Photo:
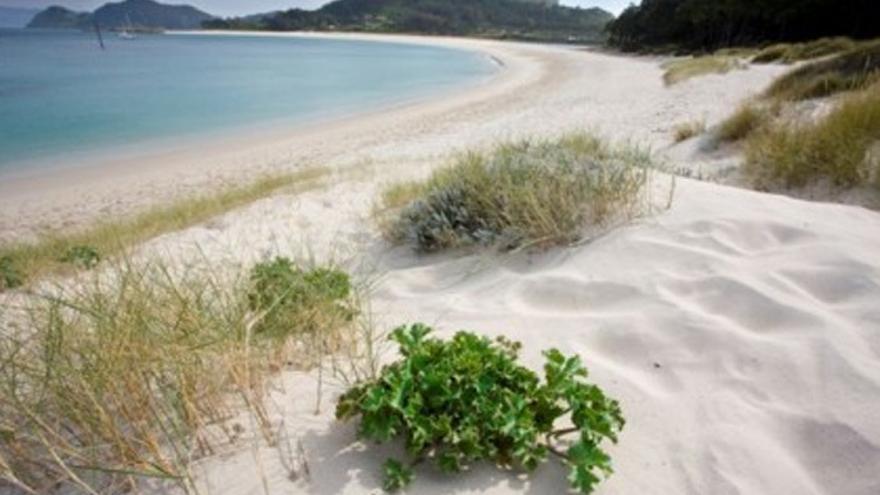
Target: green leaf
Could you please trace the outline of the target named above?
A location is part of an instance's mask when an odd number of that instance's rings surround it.
[[[413,474],[411,469],[402,465],[399,461],[390,458],[383,464],[384,476],[383,488],[387,491],[391,492],[396,491],[410,484],[413,478]]]
[[[444,472],[454,473],[467,468],[469,463],[484,460],[502,466],[532,471],[547,459],[546,438],[561,442],[566,440],[554,435],[554,424],[570,411],[566,422],[576,425],[579,440],[568,448],[566,461],[571,469],[569,480],[576,489],[588,494],[599,481],[600,476],[611,472],[610,459],[600,446],[606,439],[615,441],[624,423],[619,406],[597,387],[586,382],[587,372],[578,356],[567,357],[557,350],[547,350],[544,383],[533,371],[516,362],[519,344],[502,338],[494,340],[468,332],[458,332],[449,340],[427,338],[432,329],[424,325],[416,324],[395,329],[391,338],[400,345],[401,359],[385,367],[377,378],[354,387],[341,397],[336,407],[339,419],[360,418],[359,434],[366,439],[383,442],[396,438],[402,439],[412,460],[433,459]],[[397,461],[389,460],[385,467],[386,489],[397,489],[409,483],[413,474]]]

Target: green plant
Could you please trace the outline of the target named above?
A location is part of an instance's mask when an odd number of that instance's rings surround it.
[[[534,471],[551,452],[568,465],[570,486],[583,493],[591,493],[602,475],[609,476],[612,470],[609,456],[601,449],[604,439],[616,442],[625,422],[617,402],[608,398],[600,388],[586,382],[587,372],[578,357],[566,357],[556,350],[545,351],[544,381],[535,373],[517,363],[520,345],[499,337],[495,342],[471,333],[459,332],[449,342],[428,337],[432,330],[420,323],[395,329],[390,336],[399,346],[402,359],[384,368],[378,378],[350,389],[339,399],[336,414],[340,421],[360,417],[359,437],[382,443],[401,436],[412,459],[407,465],[390,458],[385,465],[385,489],[392,490],[408,485],[412,478],[412,465],[426,459],[432,459],[446,472],[459,472],[473,462],[488,460],[500,466]],[[567,417],[573,426],[559,428],[554,423]],[[576,435],[566,448],[560,447],[566,435]]]
[[[850,50],[857,47],[857,43],[848,38],[840,37],[833,38],[821,38],[810,42],[790,44],[786,43],[771,45],[759,51],[752,59],[753,63],[763,64],[775,62],[790,63],[818,58]]]
[[[69,266],[64,260],[73,246],[89,246],[105,257],[109,257],[161,234],[182,229],[207,220],[222,213],[282,190],[302,191],[316,186],[330,171],[324,168],[309,168],[288,174],[263,177],[250,184],[227,187],[198,196],[186,197],[145,211],[129,218],[91,225],[82,230],[43,237],[34,242],[16,242],[0,245],[0,258],[10,257],[17,270],[22,283],[46,274],[69,271]]]
[[[407,242],[423,252],[475,244],[487,245],[496,244],[505,248],[566,243],[578,239],[585,225],[600,225],[610,220],[631,217],[639,209],[644,185],[648,179],[647,155],[638,151],[611,148],[595,137],[584,134],[574,134],[555,141],[529,142],[502,145],[487,153],[470,153],[458,157],[452,166],[437,170],[423,185],[413,188],[421,193],[402,208],[388,212],[394,217],[383,223],[386,236],[395,242]]]
[[[85,269],[91,269],[97,266],[101,259],[101,257],[97,249],[91,246],[74,246],[69,248],[60,261],[71,264],[77,267]]]
[[[779,187],[801,187],[817,181],[823,180],[840,187],[848,188],[869,183],[871,174],[871,160],[870,151],[880,137],[880,85],[876,85],[862,92],[849,95],[829,114],[817,122],[798,125],[779,123],[765,128],[751,136],[746,143],[746,160],[743,170],[754,186],[763,189]]]
[[[682,142],[699,135],[705,132],[706,126],[703,120],[693,121],[677,125],[673,130],[673,137],[676,143]]]
[[[861,44],[854,48],[831,58],[810,63],[797,68],[777,79],[765,92],[765,97],[782,101],[796,101],[827,96],[841,92],[863,89],[880,79],[880,41]]]
[[[722,122],[716,131],[716,135],[719,140],[726,142],[734,142],[739,141],[747,137],[769,121],[772,112],[768,109],[760,107],[753,103],[745,103],[738,108],[736,112]]]
[[[9,256],[0,257],[0,290],[10,289],[18,287],[23,284],[23,277],[15,265],[13,258]]]
[[[190,478],[190,462],[217,452],[218,447],[238,444],[243,434],[270,442],[278,441],[269,417],[268,386],[274,372],[286,366],[312,367],[316,356],[327,355],[331,343],[346,351],[353,367],[363,358],[373,359],[368,342],[340,327],[340,309],[314,300],[336,300],[351,291],[346,274],[325,267],[302,272],[303,284],[308,285],[307,307],[296,313],[307,320],[311,334],[306,339],[297,334],[275,334],[268,338],[258,330],[260,312],[251,309],[252,283],[247,273],[198,264],[184,269],[146,261],[137,264],[115,260],[67,285],[54,287],[48,295],[24,293],[17,305],[0,307],[0,488],[11,485],[25,493],[75,492],[80,493],[138,493],[143,481],[159,492],[169,491],[165,483],[175,484],[188,493],[198,493]],[[356,313],[357,298],[346,298],[347,315]]]
[[[260,334],[285,337],[297,333],[309,333],[318,328],[327,328],[329,321],[334,320],[338,322],[350,321],[355,313],[350,300],[352,285],[347,273],[332,268],[320,267],[304,271],[287,258],[277,257],[272,260],[255,265],[252,269],[250,277],[251,287],[248,297],[251,310],[262,312],[262,316],[256,328]]]
[[[691,57],[675,59],[664,63],[661,67],[665,70],[663,77],[664,82],[668,87],[692,78],[710,74],[724,74],[736,69],[742,69],[748,66],[737,57],[716,55],[704,55],[706,56]]]

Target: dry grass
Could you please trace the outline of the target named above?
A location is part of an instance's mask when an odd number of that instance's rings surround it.
[[[775,62],[790,63],[818,58],[848,51],[857,47],[860,44],[846,37],[837,37],[833,38],[825,38],[803,43],[785,43],[772,45],[758,51],[752,59],[752,63],[771,63]]]
[[[311,289],[304,298],[299,286],[295,314],[284,290],[265,305],[254,305],[255,280],[237,274],[226,276],[209,269],[196,268],[184,273],[174,273],[162,264],[138,266],[124,264],[95,274],[91,281],[75,287],[59,288],[50,295],[34,296],[20,308],[5,307],[0,342],[0,482],[34,494],[65,488],[78,493],[136,493],[141,483],[172,484],[190,492],[194,490],[188,467],[193,460],[214,453],[218,447],[241,442],[248,438],[275,442],[266,403],[267,387],[272,374],[292,362],[307,366],[353,337],[351,312],[359,306],[353,294],[332,302],[344,301],[347,312],[328,310],[327,293]],[[286,332],[262,332],[260,324],[281,307],[289,317]]]
[[[411,198],[403,208],[389,211],[385,233],[391,240],[409,243],[420,250],[427,251],[472,244],[495,244],[506,248],[565,243],[578,239],[586,225],[600,225],[614,218],[628,217],[642,207],[643,188],[649,177],[647,154],[631,149],[613,149],[593,136],[576,134],[554,141],[521,143],[502,145],[488,153],[471,153],[461,156],[449,167],[438,170],[424,183],[406,188],[420,193],[416,199]]]
[[[676,143],[682,142],[704,133],[706,129],[706,124],[704,120],[700,120],[696,121],[693,121],[680,124],[674,127],[673,132],[673,138]]]
[[[836,93],[864,89],[880,79],[880,40],[869,43],[864,43],[855,48],[828,59],[810,63],[794,70],[776,80],[765,92],[765,97],[779,101],[795,101],[828,96]]]
[[[780,123],[769,126],[754,134],[747,142],[745,172],[755,187],[762,189],[800,187],[819,182],[827,182],[836,186],[846,188],[868,184],[876,174],[876,161],[871,153],[880,138],[880,82],[863,91],[847,96],[834,111],[818,122],[793,126]]]
[[[190,226],[284,189],[301,190],[315,186],[330,170],[322,168],[312,168],[290,174],[265,177],[249,185],[231,187],[204,196],[182,199],[170,205],[159,206],[126,220],[101,223],[80,232],[43,237],[39,242],[8,245],[0,247],[0,291],[6,286],[15,286],[47,274],[62,272],[76,268],[64,260],[69,259],[71,250],[87,248],[94,250],[105,259],[129,247],[136,245],[156,236]],[[14,283],[6,283],[7,279]]]
[[[721,123],[716,131],[716,135],[719,140],[725,142],[736,142],[744,139],[762,127],[768,124],[774,112],[769,108],[760,105],[754,102],[748,102],[741,105],[736,112]]]
[[[703,56],[671,60],[663,64],[662,67],[665,71],[663,78],[665,85],[670,86],[682,82],[688,79],[710,74],[724,74],[736,69],[742,69],[748,67],[737,56],[717,55],[707,55]]]

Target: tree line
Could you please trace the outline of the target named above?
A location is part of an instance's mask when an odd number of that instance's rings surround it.
[[[608,26],[609,43],[625,50],[637,50],[664,47],[691,50],[709,50],[724,47],[758,45],[773,42],[794,42],[834,36],[846,36],[858,39],[880,37],[880,0],[642,0],[641,5],[632,5]]]

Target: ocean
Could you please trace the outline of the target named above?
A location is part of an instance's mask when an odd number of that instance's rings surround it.
[[[428,97],[485,80],[497,70],[487,56],[462,50],[399,43],[307,38],[230,35],[139,35],[129,40],[104,32],[105,50],[101,50],[94,32],[0,29],[0,174],[79,161],[94,152],[111,153],[115,149],[158,146],[166,142],[233,132],[322,121]]]

